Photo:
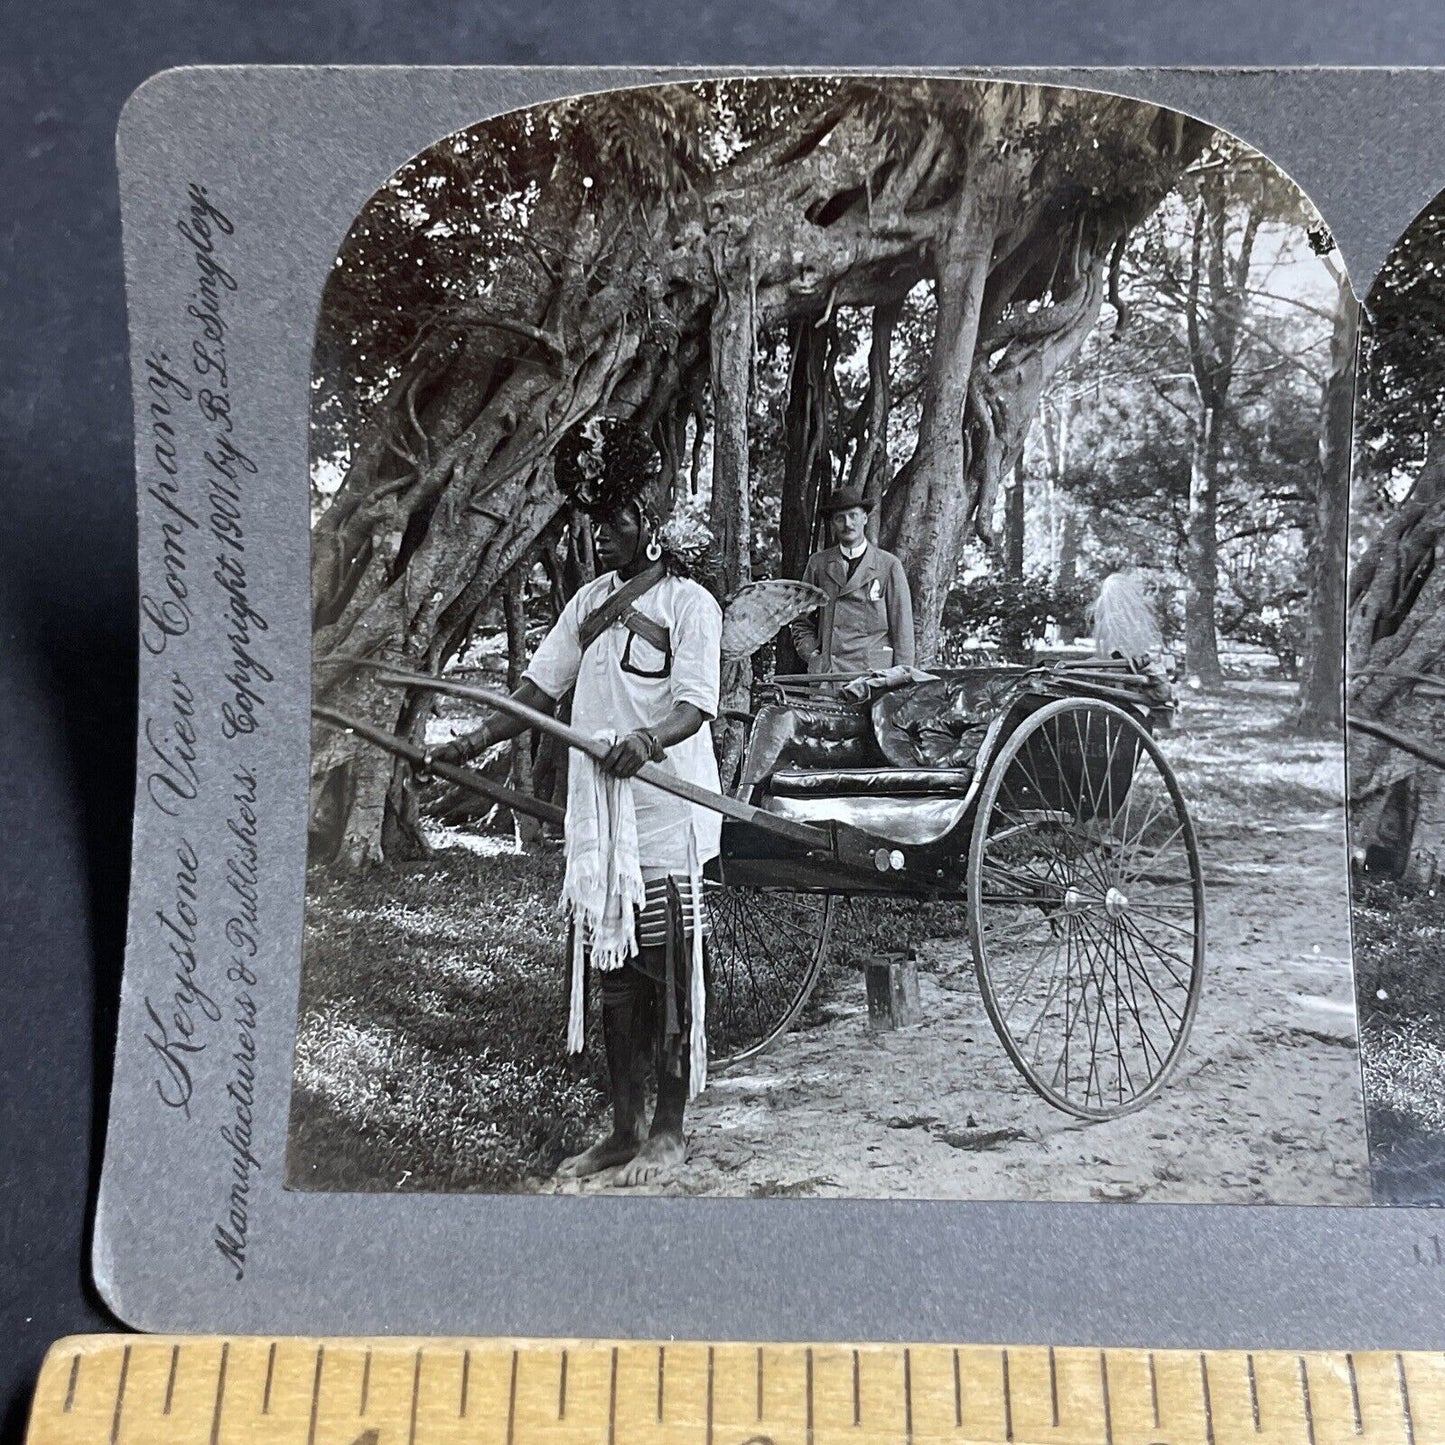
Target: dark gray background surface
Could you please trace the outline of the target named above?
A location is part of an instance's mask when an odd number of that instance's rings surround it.
[[[781,63],[848,64],[1445,63],[1445,20],[1436,1],[1233,0],[1206,5],[1150,0],[992,0],[982,5],[894,3],[881,24],[878,6],[792,3],[715,7],[700,20],[678,7],[621,3],[472,5],[354,3],[304,6],[7,4],[0,16],[0,477],[8,502],[0,550],[0,799],[6,838],[0,857],[0,1255],[0,1400],[7,1439],[18,1436],[26,1387],[45,1346],[60,1334],[108,1325],[85,1285],[87,1200],[97,1161],[123,934],[134,732],[134,518],[125,332],[112,134],[123,99],[148,74],[189,62]]]

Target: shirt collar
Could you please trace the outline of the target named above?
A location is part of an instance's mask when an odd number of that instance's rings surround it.
[[[861,557],[866,551],[869,545],[866,537],[856,549],[850,550],[840,542],[839,547],[840,551],[845,558],[849,560],[854,560]]]

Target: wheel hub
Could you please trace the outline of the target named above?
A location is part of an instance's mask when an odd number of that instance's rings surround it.
[[[1110,886],[1104,900],[1106,912],[1110,918],[1117,919],[1126,915],[1129,908],[1129,898],[1118,889]]]

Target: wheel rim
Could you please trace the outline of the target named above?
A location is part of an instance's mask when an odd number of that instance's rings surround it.
[[[1162,1089],[1182,1053],[1200,996],[1205,945],[1202,878],[1195,835],[1172,771],[1152,738],[1129,714],[1109,704],[1068,699],[1049,704],[1030,716],[1012,733],[992,765],[977,810],[970,853],[969,886],[974,957],[984,1003],[1001,1041],[1027,1082],[1051,1104],[1083,1118],[1107,1118],[1141,1107]]]
[[[709,1054],[716,1068],[757,1056],[788,1031],[804,1008],[826,955],[835,913],[835,900],[829,895],[756,888],[734,888],[713,884],[707,890],[708,917],[711,926],[708,1013]]]

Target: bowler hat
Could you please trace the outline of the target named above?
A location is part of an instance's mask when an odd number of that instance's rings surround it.
[[[874,499],[865,495],[862,489],[858,487],[845,486],[835,490],[823,504],[821,509],[824,514],[830,516],[835,513],[857,507],[871,512],[875,504]]]

